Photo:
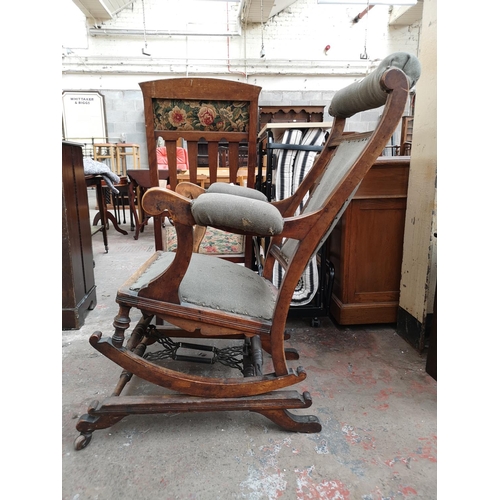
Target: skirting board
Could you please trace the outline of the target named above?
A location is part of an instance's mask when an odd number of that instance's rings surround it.
[[[397,301],[391,302],[344,304],[333,294],[330,301],[330,315],[334,318],[336,322],[342,325],[392,323],[396,323],[398,305]]]
[[[398,307],[397,320],[397,333],[413,347],[418,351],[422,352],[426,346],[426,340],[430,334],[430,329],[432,322],[433,314],[428,314],[427,319],[425,324],[423,324],[406,311],[400,307]]]

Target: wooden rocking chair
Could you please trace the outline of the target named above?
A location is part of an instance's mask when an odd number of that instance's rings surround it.
[[[94,430],[108,428],[128,415],[202,411],[248,411],[260,413],[287,431],[321,432],[321,424],[315,416],[294,414],[288,410],[308,408],[313,404],[309,393],[285,389],[305,380],[305,369],[289,367],[287,361],[298,359],[298,352],[285,348],[287,314],[295,287],[310,258],[328,236],[367,172],[385,147],[399,123],[405,107],[409,90],[420,76],[420,64],[416,58],[404,53],[396,53],[385,59],[376,70],[364,79],[336,93],[329,108],[330,114],[335,118],[327,144],[294,196],[274,204],[255,198],[255,190],[234,186],[214,184],[193,200],[171,190],[155,187],[148,190],[143,199],[143,208],[148,213],[159,217],[168,211],[177,232],[178,246],[176,253],[157,251],[117,292],[119,311],[114,321],[114,336],[105,338],[97,331],[90,338],[90,345],[124,369],[113,394],[101,402],[94,401],[75,427],[81,433],[74,442],[77,450],[87,447]],[[193,253],[193,228],[197,226],[211,226],[246,235],[272,238],[261,275],[244,266],[216,257]],[[212,357],[209,362],[220,361],[227,370],[239,369],[239,376],[207,377],[205,371],[195,374],[188,370],[182,372],[173,367],[180,360],[192,359],[197,356],[181,356],[179,348],[192,348]],[[386,104],[375,131],[368,133],[344,133],[346,118],[366,109],[376,108]],[[120,395],[133,375],[166,390],[160,395]],[[242,344],[239,350],[173,341],[178,338],[225,339]],[[285,274],[278,290],[271,282],[273,265],[276,260],[285,268]],[[130,308],[138,308],[143,315],[125,343],[125,332],[130,325]],[[292,215],[308,191],[310,195],[300,216]],[[161,318],[163,325],[152,325],[153,317]],[[265,364],[272,364],[271,372],[263,373]],[[160,344],[166,349],[154,351]]]

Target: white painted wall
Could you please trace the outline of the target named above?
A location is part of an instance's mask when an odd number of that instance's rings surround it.
[[[69,0],[64,0],[65,16],[65,28],[62,33],[63,57],[63,85],[65,90],[91,88],[96,89],[137,90],[140,81],[171,76],[214,75],[260,85],[265,90],[337,90],[374,68],[379,60],[392,52],[402,50],[418,55],[419,24],[401,27],[388,27],[389,6],[376,6],[355,25],[351,20],[363,9],[365,5],[318,5],[316,0],[298,0],[263,25],[254,23],[241,27],[239,36],[146,36],[148,56],[141,54],[145,44],[143,30],[165,30],[185,31],[195,29],[220,33],[238,31],[235,19],[237,11],[231,9],[226,2],[209,2],[216,11],[214,18],[200,8],[208,2],[194,2],[196,8],[188,8],[193,3],[186,0],[144,0],[145,25],[143,15],[142,2],[137,0],[116,15],[116,19],[98,24],[99,34],[110,30],[135,30],[136,36],[116,35],[93,36],[88,33],[96,28],[94,21],[85,19],[80,10]],[[265,57],[260,58],[263,36]],[[366,48],[368,59],[360,59]],[[324,47],[330,45],[330,50],[325,54]]]

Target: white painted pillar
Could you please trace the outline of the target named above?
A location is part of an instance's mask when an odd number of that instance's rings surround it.
[[[403,252],[402,273],[397,327],[398,333],[417,349],[422,350],[424,346],[427,318],[428,314],[433,312],[434,295],[436,286],[436,248],[437,238],[433,235],[437,232],[436,213],[437,145],[437,15],[436,8],[437,0],[424,0],[420,46],[418,57],[422,65],[422,75],[416,87],[416,97],[407,204]]]

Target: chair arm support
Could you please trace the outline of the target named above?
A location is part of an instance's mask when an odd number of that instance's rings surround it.
[[[316,212],[285,218],[284,219],[284,225],[283,230],[280,234],[281,237],[300,240],[304,239],[317,222],[319,217],[321,217],[321,211],[316,211]]]
[[[195,225],[196,223],[191,212],[191,200],[169,189],[157,187],[152,187],[146,191],[142,199],[142,204],[144,211],[150,215],[161,215],[165,212],[168,212],[168,216],[174,221],[184,225],[191,226]]]
[[[224,193],[206,193],[192,201],[192,214],[197,225],[210,226],[240,234],[252,235],[265,237],[280,234],[283,228],[283,219],[279,211],[270,202]]]

